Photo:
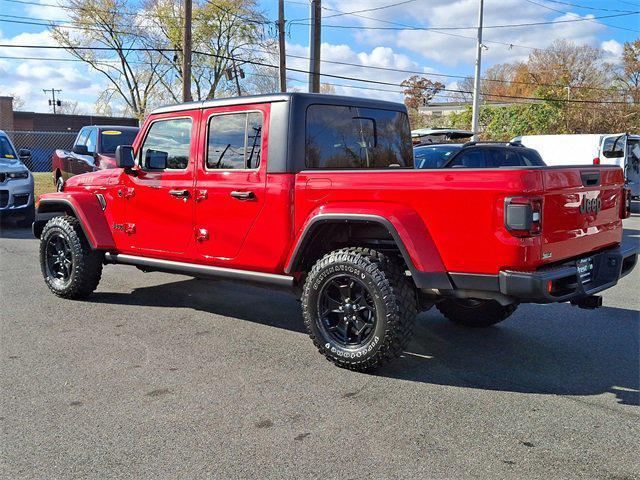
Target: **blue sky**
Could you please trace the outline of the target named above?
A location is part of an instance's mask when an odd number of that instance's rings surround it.
[[[438,27],[473,27],[477,21],[478,0],[414,0],[323,0],[323,10],[322,55],[324,60],[367,66],[420,71],[426,74],[469,75],[473,72],[475,52],[475,30],[420,31],[405,29],[399,25],[427,28]],[[485,0],[485,26],[524,24],[557,21],[562,23],[510,28],[489,28],[485,30],[483,70],[496,63],[525,59],[533,48],[544,48],[557,39],[565,39],[602,48],[607,61],[618,62],[623,42],[636,39],[640,34],[640,15],[623,15],[630,11],[640,11],[640,0]],[[66,52],[0,47],[0,94],[17,94],[24,102],[25,110],[48,111],[47,96],[42,92],[42,88],[61,88],[63,100],[77,101],[82,112],[91,113],[98,96],[106,84],[100,74],[77,62],[50,60],[54,58],[71,58]],[[0,44],[23,45],[54,45],[46,26],[18,24],[15,20],[42,22],[36,19],[64,19],[64,10],[53,7],[29,5],[0,0]],[[286,1],[286,17],[291,23],[287,40],[288,53],[303,57],[308,55],[308,0]],[[323,62],[322,71],[326,73],[398,83],[410,74]],[[325,78],[326,82],[340,84],[336,89],[337,93],[401,100],[397,86],[373,86],[387,91],[363,90],[355,87],[367,85],[358,82]],[[261,0],[260,4],[269,18],[277,19],[277,0]],[[305,75],[291,73],[291,86],[306,90]],[[308,69],[308,61],[294,57],[287,59],[290,67]],[[456,78],[432,76],[454,89]],[[5,58],[6,57],[45,57],[47,61]],[[362,12],[357,15],[338,15],[342,12]],[[399,30],[376,30],[375,27],[391,27]],[[56,0],[32,0],[43,3],[56,3]],[[621,15],[597,20],[592,17]],[[589,19],[576,22],[564,22],[577,19]]]

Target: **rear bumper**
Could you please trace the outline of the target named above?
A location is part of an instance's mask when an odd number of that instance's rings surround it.
[[[590,275],[583,281],[577,265],[580,259],[569,264],[533,272],[502,271],[499,275],[499,287],[502,294],[526,301],[540,303],[565,302],[597,293],[616,285],[619,279],[631,272],[637,262],[637,250],[633,247],[619,247],[606,250],[592,256],[583,257],[592,259],[592,270]]]
[[[638,253],[635,247],[626,247],[622,246],[605,250],[592,255],[588,255],[559,266],[544,268],[533,272],[501,271],[497,277],[488,275],[451,274],[457,289],[483,294],[489,298],[493,296],[504,299],[512,299],[519,302],[542,303],[567,302],[595,294],[616,285],[619,279],[632,271],[637,262]],[[591,258],[589,274],[582,277],[585,271],[579,271],[578,263]]]

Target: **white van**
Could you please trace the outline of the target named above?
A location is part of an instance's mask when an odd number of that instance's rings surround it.
[[[619,133],[617,134],[587,134],[565,135],[528,135],[515,137],[511,142],[517,142],[527,147],[538,151],[547,165],[577,165],[598,164],[617,165],[624,169],[627,186],[631,189],[633,197],[640,197],[640,135]]]

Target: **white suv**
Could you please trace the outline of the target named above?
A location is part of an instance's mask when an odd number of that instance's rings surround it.
[[[22,162],[29,159],[31,155],[30,150],[22,149],[17,153],[8,136],[0,129],[0,222],[10,217],[18,219],[19,226],[31,226],[35,218],[34,193],[34,180],[32,174]]]

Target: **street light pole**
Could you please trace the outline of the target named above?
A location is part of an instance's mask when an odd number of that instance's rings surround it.
[[[481,92],[480,87],[481,68],[482,44],[483,12],[483,0],[479,0],[478,30],[477,35],[477,46],[475,68],[474,89],[473,93],[472,114],[472,130],[474,134],[472,138],[473,142],[478,140],[478,132],[479,110],[480,106],[479,104]]]

